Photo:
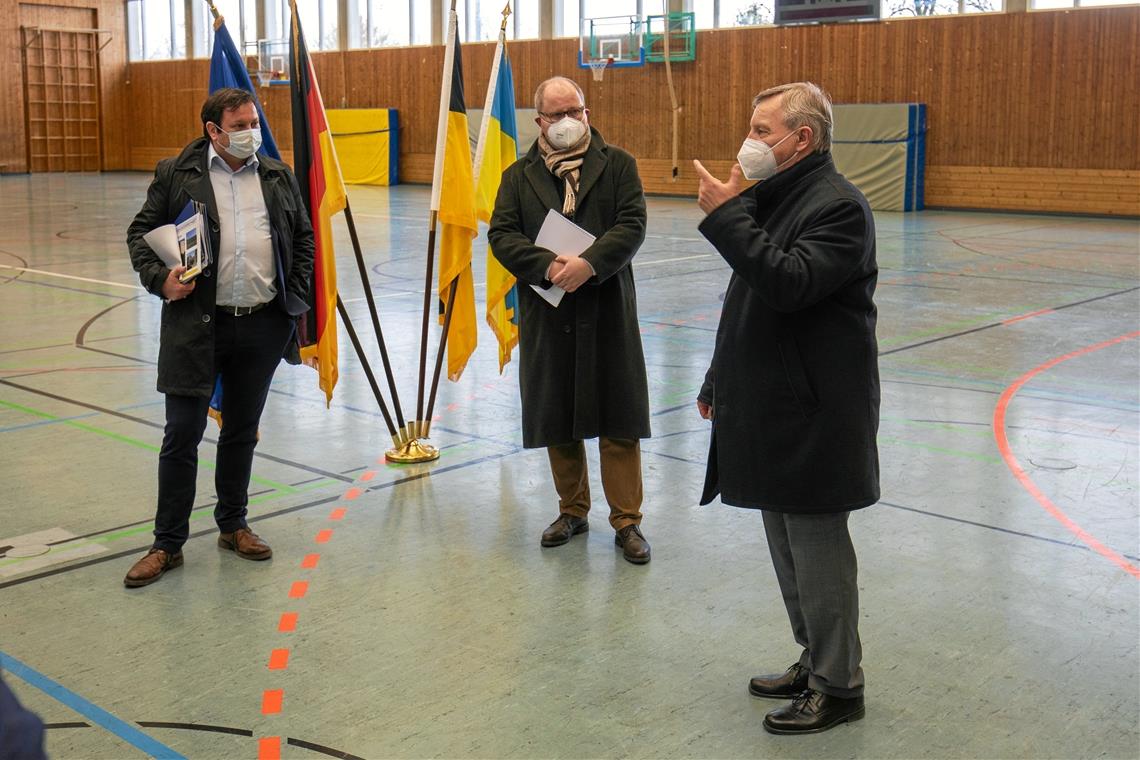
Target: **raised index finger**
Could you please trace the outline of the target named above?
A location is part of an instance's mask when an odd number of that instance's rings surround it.
[[[716,179],[701,163],[699,160],[694,159],[693,162],[695,168],[700,178],[704,180],[712,180]]]

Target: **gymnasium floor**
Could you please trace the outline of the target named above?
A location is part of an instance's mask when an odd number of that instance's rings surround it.
[[[709,431],[692,406],[711,348],[728,269],[695,229],[701,214],[690,199],[650,199],[650,233],[635,263],[655,436],[644,444],[646,534],[654,547],[650,566],[630,566],[613,546],[599,485],[593,531],[558,549],[540,550],[537,537],[557,511],[544,452],[521,449],[516,364],[500,376],[489,330],[459,384],[443,383],[432,439],[444,452],[436,464],[404,467],[382,464],[388,437],[347,339],[342,337],[341,382],[328,410],[310,369],[281,367],[262,424],[251,512],[276,554],[267,564],[244,561],[215,547],[212,520],[213,422],[202,447],[198,504],[184,566],[145,590],[124,590],[121,577],[148,545],[164,407],[154,388],[159,302],[139,289],[122,241],[150,178],[142,174],[11,176],[0,180],[0,483],[0,660],[17,695],[49,723],[48,750],[56,758],[253,757],[263,737],[280,737],[285,757],[588,757],[1135,758],[1140,750],[1140,538],[1138,534],[1140,224],[1133,220],[946,212],[878,213],[883,502],[851,518],[859,557],[868,718],[814,737],[773,737],[762,731],[761,716],[776,704],[748,697],[747,678],[786,667],[796,656],[757,513],[719,506],[697,507]],[[428,188],[350,189],[406,411],[414,404]],[[338,220],[340,291],[379,366],[342,221]],[[475,281],[483,282],[483,238],[476,244]]]

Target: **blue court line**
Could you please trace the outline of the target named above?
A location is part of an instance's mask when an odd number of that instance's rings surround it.
[[[88,418],[98,416],[98,413],[94,412],[86,414],[40,421],[12,426],[4,428],[0,428],[0,433],[4,433],[9,432],[42,426],[64,423],[70,421]]]
[[[0,668],[12,674],[57,700],[97,725],[112,733],[152,757],[173,760],[186,760],[185,757],[75,693],[10,656],[0,650]]]

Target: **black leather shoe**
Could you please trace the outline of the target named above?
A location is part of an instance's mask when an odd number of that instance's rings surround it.
[[[749,683],[749,691],[753,696],[765,698],[791,699],[808,688],[808,670],[798,663],[791,665],[784,674],[765,675],[753,677]]]
[[[589,531],[588,519],[577,517],[563,513],[543,532],[540,544],[544,547],[553,547],[565,544],[575,535]]]
[[[623,555],[624,559],[634,564],[645,564],[650,561],[651,547],[637,525],[630,525],[619,530],[615,536],[615,544],[623,549]]]
[[[864,700],[862,696],[848,699],[827,695],[809,688],[796,697],[791,704],[771,711],[764,718],[763,725],[768,732],[776,734],[802,734],[823,732],[841,723],[854,721],[863,718],[865,714]]]

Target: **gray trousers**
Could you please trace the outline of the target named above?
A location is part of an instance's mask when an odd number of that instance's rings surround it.
[[[801,515],[763,511],[764,526],[777,578],[786,607],[795,641],[804,648],[799,663],[809,671],[809,688],[835,697],[848,698],[862,696],[865,678],[861,667],[862,650],[858,632],[857,560],[848,529],[849,512],[812,515]]]

